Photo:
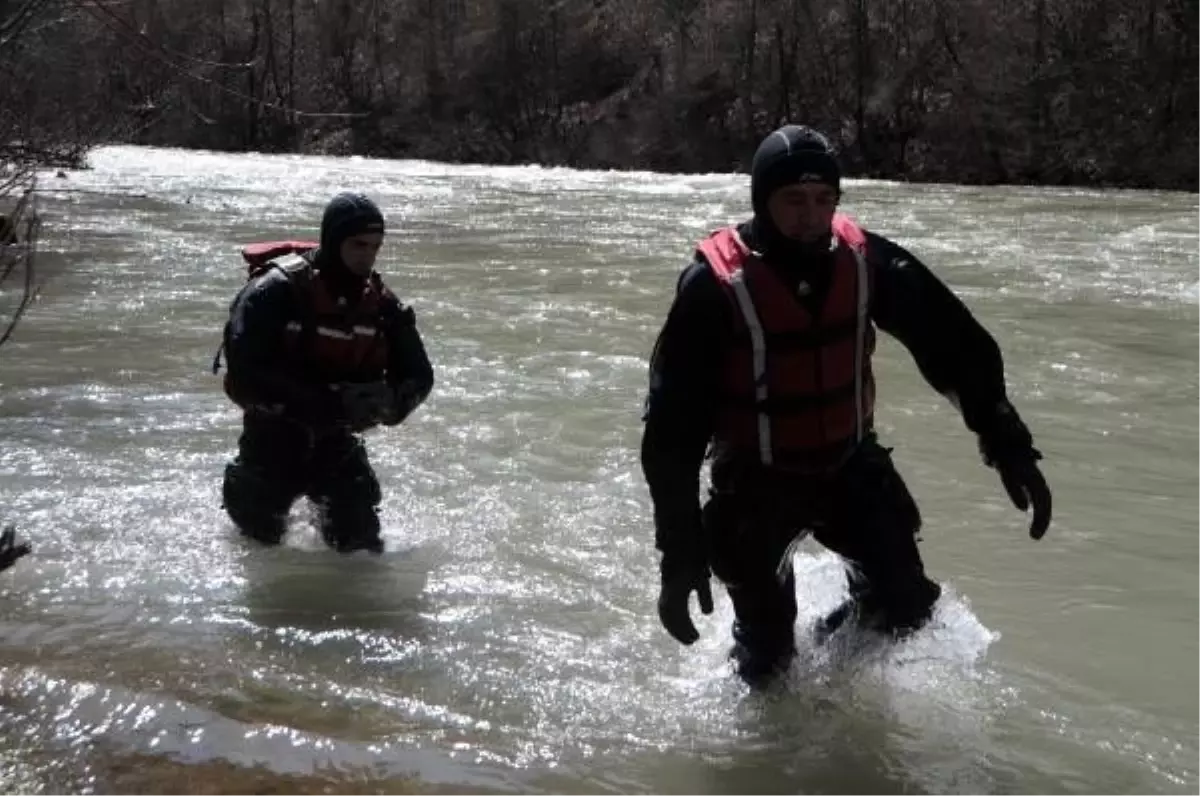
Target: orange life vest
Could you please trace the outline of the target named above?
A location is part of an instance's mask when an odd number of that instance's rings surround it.
[[[734,306],[734,336],[724,355],[723,394],[714,436],[716,451],[757,457],[763,464],[804,471],[823,471],[838,467],[873,426],[874,384],[870,360],[876,342],[869,316],[871,285],[864,232],[846,216],[837,213],[833,221],[834,269],[823,305],[815,316],[797,299],[792,290],[758,255],[750,250],[732,227],[716,231],[698,246]]]

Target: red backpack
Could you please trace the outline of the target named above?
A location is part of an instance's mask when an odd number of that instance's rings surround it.
[[[318,248],[318,243],[310,241],[291,240],[289,241],[271,241],[248,244],[241,249],[241,254],[248,267],[248,278],[252,279],[268,270],[273,266],[273,261],[278,258],[290,254],[301,255]]]

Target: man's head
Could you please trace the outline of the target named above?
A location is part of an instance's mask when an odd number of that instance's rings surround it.
[[[332,199],[326,207],[322,218],[320,244],[323,255],[331,260],[339,263],[356,276],[365,278],[371,273],[384,236],[385,228],[383,216],[376,204],[362,194],[340,193]]]
[[[753,158],[751,177],[752,203],[757,223],[769,239],[782,238],[802,244],[822,243],[830,234],[833,216],[840,199],[840,167],[829,142],[822,134],[806,126],[788,125],[773,132],[762,141]]]

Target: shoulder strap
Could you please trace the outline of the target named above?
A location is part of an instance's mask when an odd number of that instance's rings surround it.
[[[836,213],[833,218],[832,229],[839,240],[844,242],[853,249],[861,253],[865,253],[866,245],[866,235],[863,229],[850,217],[841,213]]]
[[[247,291],[274,270],[279,270],[293,290],[301,316],[301,328],[300,333],[303,346],[308,346],[315,331],[315,321],[308,289],[314,272],[311,263],[299,253],[290,253],[274,260],[263,263],[253,270],[251,276],[238,292],[230,304],[230,313]],[[223,354],[226,347],[224,336],[215,354],[211,366],[211,372],[215,375],[220,372]],[[226,327],[226,335],[228,331],[228,321]]]
[[[723,282],[728,283],[733,274],[741,267],[750,252],[738,234],[735,227],[730,226],[716,231],[698,245],[697,249],[703,255],[718,278]]]

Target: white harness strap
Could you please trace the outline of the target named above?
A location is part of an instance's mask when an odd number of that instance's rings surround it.
[[[338,329],[324,326],[316,326],[315,333],[320,336],[341,340],[354,340],[354,335]]]
[[[767,356],[765,334],[745,280],[745,268],[736,271],[730,281],[751,338],[752,348],[752,363],[755,394],[759,450],[761,461],[768,465],[773,463],[770,420],[764,408],[769,392],[766,366]],[[757,256],[745,243],[735,229],[732,234],[735,246],[750,256]]]
[[[855,394],[856,423],[855,438],[857,442],[861,442],[865,432],[864,426],[866,420],[864,416],[865,388],[863,377],[868,314],[869,290],[867,264],[864,255],[856,248],[851,247],[856,265],[857,307],[855,353],[854,373],[855,377]]]
[[[275,259],[274,262],[279,268],[286,270],[306,265],[307,261],[299,255],[294,253],[290,253]]]
[[[771,465],[773,459],[771,441],[770,420],[764,408],[764,403],[768,396],[768,388],[766,368],[766,345],[764,332],[745,281],[745,270],[739,270],[733,276],[730,283],[733,288],[740,308],[751,338],[752,350],[753,374],[755,389],[759,451],[763,464]]]

